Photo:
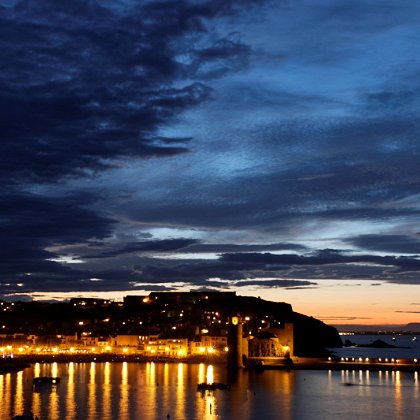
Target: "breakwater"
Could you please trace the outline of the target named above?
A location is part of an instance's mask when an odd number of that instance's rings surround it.
[[[388,359],[376,358],[367,358],[360,360],[361,358],[328,358],[294,358],[287,363],[273,360],[260,361],[253,367],[262,370],[272,370],[276,369],[281,370],[343,370],[396,371],[402,371],[411,372],[420,370],[420,360],[416,358],[412,359],[400,359],[392,358]]]

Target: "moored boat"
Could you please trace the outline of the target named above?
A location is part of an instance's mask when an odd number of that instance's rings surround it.
[[[219,389],[224,390],[228,388],[228,385],[223,383],[215,382],[211,383],[201,383],[197,384],[197,390],[203,391],[208,390],[214,390]]]
[[[33,385],[38,385],[45,384],[52,385],[56,385],[60,383],[61,379],[60,377],[35,377],[33,380]]]
[[[12,417],[12,420],[39,420],[39,418],[32,413],[31,412],[29,413],[25,413],[21,415],[16,415]]]

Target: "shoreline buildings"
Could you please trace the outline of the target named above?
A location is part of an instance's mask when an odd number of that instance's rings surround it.
[[[12,305],[4,301],[2,306],[7,309],[0,314],[0,355],[16,354],[87,353],[94,354],[109,353],[171,357],[207,356],[212,357],[236,357],[235,365],[240,366],[248,361],[270,359],[286,359],[294,356],[315,355],[325,347],[341,345],[341,341],[336,330],[315,319],[293,312],[290,304],[266,301],[258,298],[237,296],[235,292],[207,292],[154,292],[144,296],[127,296],[123,302],[113,302],[108,300],[76,298],[66,302],[48,304],[39,302],[16,302]]]

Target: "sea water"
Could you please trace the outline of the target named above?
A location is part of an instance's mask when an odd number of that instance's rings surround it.
[[[420,335],[418,336],[414,334],[410,335],[355,335],[343,336],[341,337],[343,341],[348,340],[357,346],[347,346],[340,348],[329,349],[339,356],[343,357],[382,358],[409,359],[416,359],[420,360]],[[389,345],[394,346],[393,348],[380,348],[364,347],[364,345],[368,345],[377,340],[380,340]]]
[[[69,363],[35,364],[23,371],[0,375],[0,419],[8,419],[29,410],[41,419],[55,420],[98,419],[144,420],[165,419],[229,420],[302,419],[407,419],[416,418],[420,412],[420,385],[418,371],[409,372],[385,371],[376,372],[353,370],[331,371],[267,371],[260,373],[245,371],[230,373],[222,365],[173,363]],[[61,376],[61,383],[57,386],[44,385],[33,389],[31,380],[37,376]],[[216,382],[229,383],[229,390],[197,392],[197,382]]]

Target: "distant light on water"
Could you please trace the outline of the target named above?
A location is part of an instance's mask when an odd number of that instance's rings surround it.
[[[212,384],[214,381],[214,369],[212,365],[209,365],[207,368],[206,378],[206,382],[209,384]]]

